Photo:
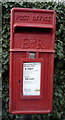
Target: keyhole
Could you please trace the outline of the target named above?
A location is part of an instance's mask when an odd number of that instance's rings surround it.
[[[17,81],[20,83],[20,80]]]

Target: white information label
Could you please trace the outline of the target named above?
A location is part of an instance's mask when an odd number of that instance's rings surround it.
[[[41,63],[39,62],[25,62],[27,63],[23,63],[23,95],[40,95],[40,84],[41,70]]]

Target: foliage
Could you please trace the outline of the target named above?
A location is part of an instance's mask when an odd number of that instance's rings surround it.
[[[33,3],[29,2],[30,3],[26,2],[22,3],[22,2],[17,3],[11,2],[9,3],[3,3],[2,6],[2,12],[3,10],[2,17],[2,47],[3,51],[2,56],[3,60],[2,58],[3,70],[3,113],[2,120],[22,120],[22,117],[24,116],[20,115],[13,115],[8,112],[8,103],[9,99],[8,92],[8,79],[9,73],[8,75],[9,67],[9,51],[10,35],[10,10],[14,7],[32,8],[35,9],[33,8],[46,9],[52,9],[56,11],[56,34],[55,51],[56,49],[55,56],[55,66],[54,83],[54,93],[53,108],[53,112],[50,114],[43,115],[42,113],[42,115],[38,114],[32,115],[33,119],[34,120],[65,120],[65,95],[64,97],[65,93],[65,67],[64,69],[65,65],[65,55],[64,57],[65,53],[65,7],[64,5],[60,3],[50,2],[40,2],[42,3],[37,2]]]

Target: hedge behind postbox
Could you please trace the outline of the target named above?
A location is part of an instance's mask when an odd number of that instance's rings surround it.
[[[49,2],[45,2],[39,3],[40,2],[31,3],[26,2],[22,3],[23,2],[15,3],[12,2],[8,3],[3,3],[2,6],[2,12],[3,10],[2,17],[2,57],[3,73],[3,114],[2,119],[7,120],[20,120],[21,117],[21,120],[23,120],[22,117],[24,116],[20,115],[13,115],[8,112],[8,104],[9,98],[8,91],[9,83],[8,85],[9,81],[9,53],[10,37],[10,12],[11,8],[16,7],[32,8],[35,9],[33,8],[44,9],[52,9],[56,11],[56,33],[55,50],[55,63],[54,86],[54,91],[53,108],[53,112],[51,114],[43,115],[44,114],[40,115],[33,115],[33,120],[65,120],[65,5],[60,3]]]

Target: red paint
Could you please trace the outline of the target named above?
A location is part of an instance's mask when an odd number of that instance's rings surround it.
[[[53,87],[53,75],[54,69],[53,71],[54,65],[54,49],[55,35],[56,17],[55,11],[51,10],[32,9],[20,8],[13,8],[11,12],[11,26],[10,47],[10,76],[9,97],[9,109],[10,113],[17,114],[28,114],[45,113],[49,113],[52,111]],[[40,96],[25,96],[22,94],[23,86],[23,63],[25,62],[41,62],[41,77],[40,79],[41,83]],[[35,52],[36,54],[36,58],[33,59],[29,58],[29,53],[31,52]]]

